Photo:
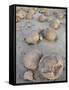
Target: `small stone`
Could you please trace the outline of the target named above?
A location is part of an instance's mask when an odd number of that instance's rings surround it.
[[[32,81],[33,79],[33,75],[32,71],[28,70],[30,71],[26,71],[24,74],[24,80],[28,80]]]
[[[46,16],[50,15],[49,14],[49,12],[47,8],[44,8],[40,10],[40,13],[44,14]]]
[[[51,24],[54,29],[58,29],[60,26],[60,21],[57,19],[56,19],[51,23],[53,24]]]
[[[42,42],[43,38],[40,34],[40,39]]]
[[[28,37],[24,39],[26,43],[30,44],[34,44],[38,43],[38,42],[40,38],[39,33],[37,32],[32,33],[29,37]]]
[[[16,17],[17,16],[21,19],[25,19],[26,15],[26,12],[22,10],[20,10],[16,13]]]
[[[49,13],[48,9],[45,9],[44,15],[47,16],[49,15]]]
[[[62,15],[61,13],[58,17],[59,19],[63,19],[64,17],[63,13]]]
[[[45,22],[47,19],[47,17],[43,15],[40,15],[38,19],[38,21],[43,22]]]
[[[51,41],[55,41],[57,39],[57,35],[55,31],[54,30],[50,30],[46,31],[44,30],[42,33],[43,36],[46,40]]]
[[[29,13],[32,15],[36,14],[35,13],[35,11],[36,10],[33,9],[29,10]]]

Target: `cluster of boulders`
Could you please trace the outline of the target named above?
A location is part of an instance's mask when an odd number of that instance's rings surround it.
[[[50,20],[51,18],[49,17],[50,15],[49,11],[50,12],[49,10],[48,12],[48,8],[32,8],[28,7],[30,8],[24,7],[25,8],[17,9],[16,12],[16,22],[18,22],[24,19],[27,20],[31,21],[33,18],[39,22],[43,23],[44,22],[50,22],[50,26],[49,26],[48,30],[42,30],[42,33],[40,29],[40,32],[36,32],[31,34],[32,35],[28,35],[30,36],[24,39],[26,43],[31,44],[32,44],[32,45],[37,43],[44,38],[45,39],[49,41],[56,41],[58,38],[56,31],[57,30],[60,28],[61,24],[61,20],[63,20],[65,15],[66,14],[61,14],[61,12],[58,13],[57,11],[53,12],[53,15],[56,15],[53,17],[55,17],[57,18],[53,18],[54,19]],[[38,14],[37,18],[36,15],[36,14]]]
[[[40,22],[44,22],[49,20],[47,19],[51,19],[49,18],[50,14],[48,8],[37,8],[33,7],[35,8],[32,8],[28,7],[30,8],[24,7],[22,8],[17,8],[16,11],[16,23],[17,23],[24,19],[31,21],[33,18]],[[64,19],[65,13],[61,14],[63,13],[59,12],[55,11],[54,13],[53,11],[53,16],[54,14],[57,19],[53,19],[52,24],[53,28],[57,29],[60,25],[60,20]],[[37,15],[38,13],[38,17]],[[36,16],[37,16],[37,17],[36,18]]]
[[[50,41],[56,41],[57,39],[57,34],[54,30],[50,30],[46,31],[47,30],[43,30],[39,32],[35,32],[28,36],[29,37],[24,38],[24,40],[27,44],[32,45],[36,44],[43,40],[44,39]]]
[[[23,63],[25,67],[26,69],[27,67],[27,70],[24,74],[24,80],[29,80],[33,81],[34,79],[34,73],[37,69],[40,74],[41,76],[42,74],[42,77],[49,80],[53,80],[57,79],[62,75],[64,66],[64,60],[62,56],[53,56],[55,55],[47,56],[43,56],[43,55],[40,50],[35,50],[31,51],[25,54],[24,58],[23,59]]]
[[[20,8],[22,9],[17,9],[16,12],[16,22],[18,22],[24,19],[32,20],[33,16],[36,12],[36,11],[35,7],[34,9],[28,8]]]

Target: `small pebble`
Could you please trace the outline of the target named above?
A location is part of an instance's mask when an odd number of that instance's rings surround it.
[[[33,79],[33,75],[32,71],[29,70],[25,72],[24,75],[24,80],[28,80],[32,81]]]

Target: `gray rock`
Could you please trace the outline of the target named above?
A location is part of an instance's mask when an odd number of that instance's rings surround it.
[[[24,75],[24,80],[33,80],[33,75],[32,71],[29,70],[25,72]]]
[[[34,50],[29,52],[24,56],[23,61],[24,65],[27,69],[34,70],[37,68],[38,64],[39,61],[42,55],[42,53],[38,50]]]
[[[47,79],[52,80],[58,79],[62,74],[63,73],[64,63],[63,58],[60,56],[45,56],[40,60],[39,65],[39,71],[42,76]]]

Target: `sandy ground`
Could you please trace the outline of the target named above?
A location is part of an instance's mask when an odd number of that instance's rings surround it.
[[[65,50],[66,46],[66,37],[65,39],[66,35],[65,37],[66,33],[66,30],[65,23],[66,25],[65,18],[63,19],[61,25],[59,29],[57,30],[56,31],[58,37],[57,41],[53,42],[50,42],[46,40],[43,40],[39,43],[35,45],[27,45],[29,44],[25,43],[24,38],[27,37],[29,37],[27,36],[34,32],[39,32],[41,28],[42,29],[48,30],[46,29],[49,28],[50,28],[50,19],[56,18],[52,15],[52,13],[54,10],[55,9],[50,9],[49,11],[51,14],[51,16],[49,16],[49,20],[48,22],[44,22],[42,23],[38,21],[34,18],[30,21],[30,22],[29,24],[28,20],[21,20],[20,22],[16,23],[16,83],[22,83],[37,82],[48,82],[51,80],[47,80],[41,77],[41,74],[40,76],[38,70],[35,72],[34,73],[35,80],[33,81],[24,80],[23,77],[25,71],[26,71],[28,70],[24,67],[23,62],[23,58],[24,54],[30,51],[35,49],[39,49],[43,54],[44,55],[50,55],[52,54],[57,55],[64,56],[64,58],[66,58],[65,52],[66,54],[66,48]],[[65,71],[66,67],[66,63],[63,64],[65,64],[64,67],[63,73],[59,79],[55,80],[56,81],[62,81],[66,80],[66,69]],[[57,10],[59,11],[57,8],[55,11]],[[38,14],[37,12],[36,17]],[[67,59],[63,59],[65,60]]]

